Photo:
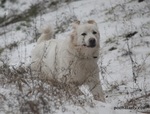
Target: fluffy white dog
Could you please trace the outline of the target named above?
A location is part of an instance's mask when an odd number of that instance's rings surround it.
[[[100,34],[96,23],[94,20],[90,20],[83,24],[82,24],[78,21],[72,24],[73,28],[73,31],[69,37],[64,40],[58,39],[52,39],[53,33],[52,29],[50,27],[45,29],[42,34],[38,40],[37,44],[34,49],[32,55],[33,64],[32,65],[32,69],[35,70],[40,71],[47,75],[50,80],[57,80],[57,81],[65,83],[79,86],[83,84],[87,84],[88,85],[90,90],[94,97],[94,99],[105,102],[105,100],[99,77],[99,68],[97,64],[97,62],[99,54],[99,50],[100,46],[99,44]]]

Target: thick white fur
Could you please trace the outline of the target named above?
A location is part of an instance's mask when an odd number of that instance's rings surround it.
[[[35,70],[40,71],[47,75],[50,80],[54,80],[55,79],[58,81],[69,84],[75,84],[79,86],[83,84],[87,84],[93,95],[95,99],[101,101],[105,102],[105,101],[101,84],[99,77],[99,68],[97,64],[97,62],[99,54],[99,41],[100,37],[97,25],[95,21],[91,20],[83,24],[81,24],[77,22],[72,25],[74,30],[73,31],[69,37],[64,40],[56,39],[50,39],[53,33],[51,29],[50,28],[46,28],[44,32],[42,34],[38,41],[38,43],[33,51],[32,56],[32,62],[33,60],[32,69]],[[90,38],[94,38],[96,41],[96,46],[92,48],[88,47]],[[86,33],[86,36],[81,35],[82,33]],[[93,31],[96,31],[96,34],[93,34]]]
[[[44,27],[43,27],[41,36],[39,38],[37,41],[38,44],[44,41],[49,40],[53,37],[53,28],[52,30],[51,26],[47,25]]]

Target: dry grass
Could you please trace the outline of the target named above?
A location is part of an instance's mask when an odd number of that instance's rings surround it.
[[[31,70],[30,66],[28,67],[21,66],[17,68],[8,65],[4,63],[2,67],[1,65],[0,72],[0,87],[8,90],[8,94],[0,93],[0,98],[3,103],[9,107],[13,113],[20,113],[27,114],[25,113],[36,114],[42,114],[40,113],[49,114],[53,114],[56,110],[60,109],[64,111],[66,110],[65,106],[65,102],[66,103],[82,106],[86,104],[93,106],[93,104],[92,100],[88,100],[84,97],[78,97],[78,95],[73,93],[72,90],[76,91],[76,88],[72,88],[72,86],[57,82],[58,81],[52,81],[45,78],[40,78],[42,74],[40,73],[36,73]],[[2,106],[0,106],[5,113],[9,111]],[[8,101],[12,98],[11,102]],[[13,92],[10,90],[13,89]]]

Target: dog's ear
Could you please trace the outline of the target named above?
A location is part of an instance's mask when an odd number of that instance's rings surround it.
[[[97,24],[94,20],[93,20],[88,20],[87,23],[92,24],[98,25]]]
[[[71,33],[70,38],[71,36],[71,43],[74,44],[75,44],[76,34],[75,30]]]
[[[76,20],[78,21],[76,21],[71,24],[74,29],[76,29],[79,24],[80,26],[80,21]]]

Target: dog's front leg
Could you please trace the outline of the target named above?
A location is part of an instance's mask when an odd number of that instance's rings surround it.
[[[104,94],[103,91],[100,80],[99,81],[99,76],[96,76],[88,78],[88,81],[87,79],[86,83],[89,87],[90,92],[93,94],[94,99],[100,101],[105,102]]]
[[[80,90],[78,85],[74,84],[70,84],[69,86],[70,92],[74,95],[78,96],[83,95],[82,91]]]

